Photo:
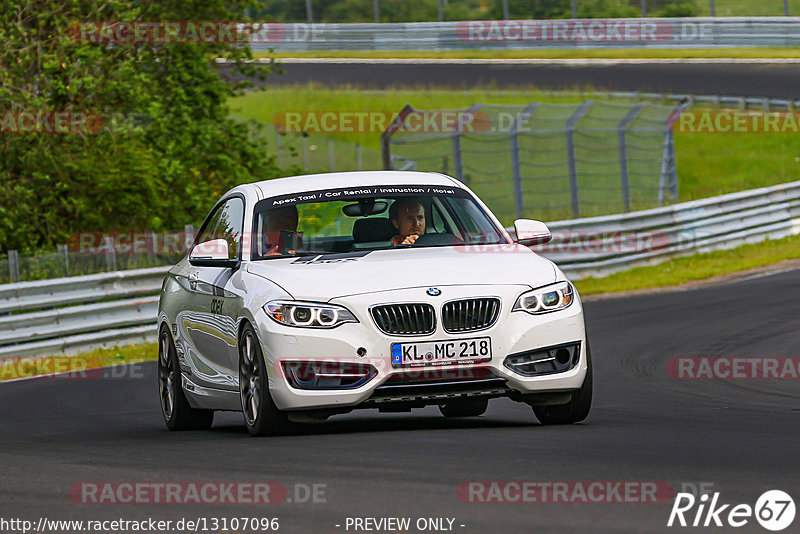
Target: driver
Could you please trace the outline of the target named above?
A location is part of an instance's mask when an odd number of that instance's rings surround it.
[[[413,245],[420,235],[424,234],[426,225],[424,207],[418,198],[402,198],[395,201],[390,208],[389,213],[389,218],[392,224],[397,230],[398,234],[391,239],[394,245]]]

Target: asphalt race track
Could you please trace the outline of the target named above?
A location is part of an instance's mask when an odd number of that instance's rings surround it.
[[[211,432],[169,433],[160,421],[154,363],[123,368],[126,378],[42,379],[0,384],[0,516],[28,519],[115,519],[223,517],[279,517],[282,532],[345,532],[345,517],[455,517],[454,531],[531,533],[720,532],[726,529],[666,528],[671,503],[558,504],[548,503],[468,503],[458,499],[455,489],[464,481],[661,481],[679,491],[682,483],[711,483],[724,503],[753,505],[761,492],[778,488],[800,498],[797,463],[800,434],[800,389],[798,380],[675,380],[665,370],[670,358],[686,356],[767,357],[800,357],[800,269],[686,291],[593,301],[585,305],[596,373],[594,410],[585,424],[547,428],[536,423],[529,408],[504,400],[493,401],[486,416],[464,420],[444,420],[433,407],[410,414],[383,414],[367,411],[337,417],[287,437],[251,439],[237,414],[221,415]],[[290,499],[296,484],[325,484],[325,503],[284,503],[267,506],[133,505],[76,504],[69,497],[70,486],[84,481],[109,482],[276,481],[289,488]],[[737,532],[765,532],[753,519]]]
[[[544,61],[530,64],[506,63],[437,63],[433,62],[383,63],[345,63],[311,62],[307,60],[301,63],[284,62],[282,75],[268,76],[264,83],[269,86],[315,83],[327,86],[351,85],[379,89],[395,87],[436,86],[464,89],[486,86],[502,88],[529,86],[556,89],[588,87],[598,90],[636,91],[684,94],[706,94],[759,96],[781,98],[799,98],[800,64],[794,63],[765,62],[759,63],[726,61],[695,62],[644,60],[631,62],[594,60],[590,61]]]

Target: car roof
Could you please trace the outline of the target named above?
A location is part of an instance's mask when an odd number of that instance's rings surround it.
[[[437,173],[410,171],[357,171],[306,175],[266,180],[239,187],[254,187],[260,190],[263,199],[283,195],[330,189],[356,187],[404,185],[433,185],[463,188],[462,184],[456,180],[443,174]]]

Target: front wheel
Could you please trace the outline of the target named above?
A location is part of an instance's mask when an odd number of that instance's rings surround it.
[[[243,414],[248,431],[252,436],[281,435],[291,430],[291,424],[285,412],[278,410],[269,393],[267,369],[261,348],[252,326],[248,325],[243,330],[240,344],[239,375],[240,394]]]
[[[587,343],[587,370],[585,378],[581,388],[573,393],[571,401],[567,404],[563,405],[533,407],[533,410],[538,420],[544,425],[565,424],[577,423],[583,421],[588,416],[591,407],[593,386],[593,369],[589,347]]]
[[[172,431],[191,430],[207,430],[213,425],[214,410],[197,409],[190,406],[183,391],[181,383],[181,374],[175,347],[167,327],[162,327],[159,336],[158,379],[162,414],[166,425]]]

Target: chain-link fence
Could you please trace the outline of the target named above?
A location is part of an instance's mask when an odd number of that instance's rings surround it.
[[[647,208],[677,201],[679,196],[672,125],[689,102],[676,107],[643,103],[627,104],[588,101],[581,104],[475,105],[466,110],[419,111],[407,106],[383,137],[384,167],[389,168],[411,168],[424,171],[439,171],[461,179],[480,196],[506,224],[521,217],[549,220],[616,213]],[[428,132],[418,133],[427,118]],[[451,128],[441,127],[449,120]]]
[[[305,172],[331,172],[369,170],[377,170],[382,168],[382,161],[380,151],[357,144],[342,141],[321,135],[304,133],[281,133],[271,125],[264,125],[261,129],[261,135],[265,137],[271,150],[276,155],[278,166],[285,169],[301,170]]]

